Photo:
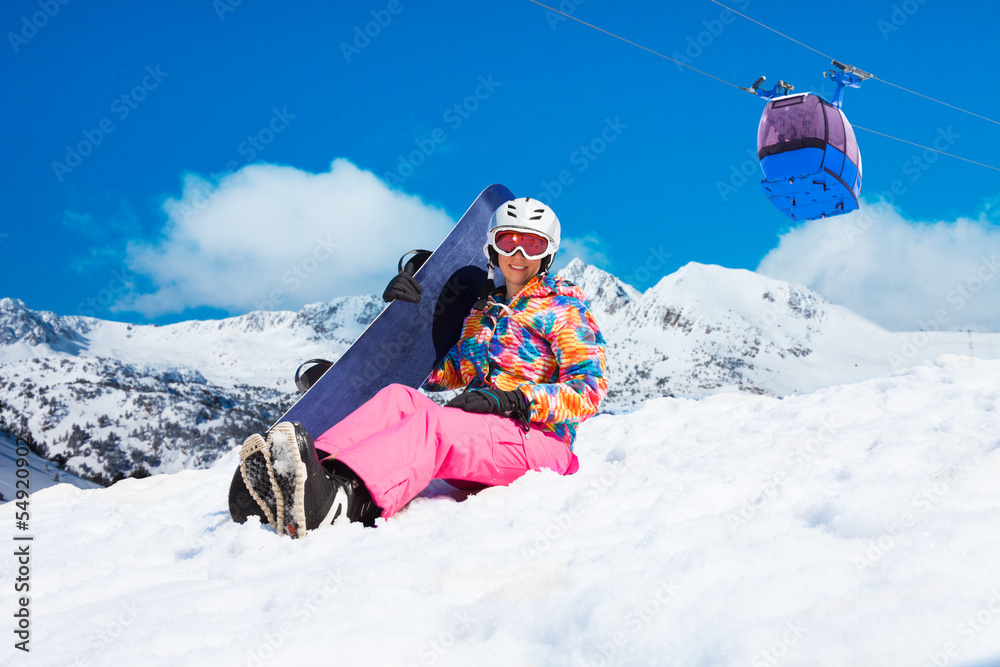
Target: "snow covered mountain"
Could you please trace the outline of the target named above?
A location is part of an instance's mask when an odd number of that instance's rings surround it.
[[[31,546],[27,566],[11,556],[0,560],[0,581],[29,577],[30,655],[18,660],[11,614],[20,609],[13,584],[0,587],[0,607],[9,611],[0,663],[61,665],[286,666],[309,664],[456,666],[723,666],[958,665],[984,667],[1000,663],[1000,394],[1000,361],[948,357],[872,380],[779,399],[744,392],[649,400],[636,413],[599,415],[581,426],[576,446],[582,469],[565,479],[545,470],[467,498],[438,482],[396,516],[368,530],[357,524],[318,530],[295,542],[252,520],[240,526],[229,519],[225,496],[238,455],[235,448],[211,468],[123,482],[88,492],[61,483],[30,498],[30,541],[7,544]],[[14,531],[16,507],[0,505],[0,523]]]
[[[740,391],[777,397],[808,392],[824,387],[876,377],[951,353],[994,359],[1000,357],[1000,334],[972,334],[965,332],[890,332],[806,288],[747,271],[689,263],[642,294],[602,270],[574,261],[560,273],[582,287],[609,343],[608,362],[612,385],[605,409],[628,410],[649,398],[667,395],[697,398],[721,392]]]
[[[32,311],[13,298],[0,301],[0,426],[34,441],[42,452],[71,471],[105,483],[121,475],[167,472],[209,465],[249,433],[270,426],[292,403],[295,391],[291,377],[300,362],[316,356],[338,357],[380,311],[383,304],[373,297],[351,297],[309,306],[298,312],[260,312],[218,321],[191,321],[168,326],[138,326],[75,316],[64,317]]]
[[[77,473],[106,482],[121,475],[170,472],[208,466],[250,434],[271,424],[294,400],[293,372],[300,362],[316,357],[336,359],[384,307],[376,296],[356,296],[308,306],[297,312],[259,312],[217,321],[190,321],[163,327],[133,325],[34,311],[15,299],[0,299],[0,426],[37,442],[40,451]],[[1000,357],[1000,335],[944,332],[892,333],[804,288],[746,271],[690,263],[642,294],[609,273],[575,260],[560,273],[583,288],[607,341],[611,387],[604,410],[629,411],[651,398],[669,396],[696,398],[729,391],[780,397],[879,376],[952,352],[990,359]]]

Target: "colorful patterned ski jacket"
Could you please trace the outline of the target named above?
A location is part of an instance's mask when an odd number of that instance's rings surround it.
[[[536,276],[505,306],[493,300],[482,312],[475,311],[465,319],[460,340],[447,354],[422,387],[430,391],[467,388],[490,387],[506,391],[518,389],[527,397],[530,407],[530,420],[535,426],[552,431],[572,448],[577,425],[594,414],[607,392],[605,341],[580,289],[562,278]]]

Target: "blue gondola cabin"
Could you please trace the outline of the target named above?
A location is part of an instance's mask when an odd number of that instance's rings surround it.
[[[815,94],[803,93],[772,98],[767,104],[759,122],[757,148],[761,166],[765,177],[761,184],[765,194],[773,204],[796,222],[844,214],[857,209],[862,177],[861,159],[853,129],[841,109]]]

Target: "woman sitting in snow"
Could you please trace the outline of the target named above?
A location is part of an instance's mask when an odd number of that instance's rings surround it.
[[[485,252],[504,277],[506,285],[491,295],[485,307],[467,316],[459,342],[451,349],[422,387],[428,390],[465,389],[444,407],[410,387],[390,385],[315,440],[296,422],[282,422],[271,428],[267,439],[255,433],[242,444],[240,470],[253,502],[230,504],[234,519],[243,522],[250,513],[262,517],[279,532],[302,538],[310,529],[347,520],[373,525],[376,518],[392,516],[437,478],[476,486],[507,485],[530,470],[550,469],[566,476],[579,468],[572,448],[577,425],[594,414],[607,391],[605,342],[579,288],[564,280],[547,276],[560,240],[560,223],[552,210],[537,200],[525,198],[504,203],[492,216]],[[394,277],[383,295],[386,300],[420,301],[421,287],[409,271]],[[320,463],[316,449],[330,454]]]

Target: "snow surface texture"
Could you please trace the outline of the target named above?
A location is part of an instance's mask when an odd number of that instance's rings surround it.
[[[0,298],[0,422],[47,447],[50,458],[60,456],[71,471],[108,478],[143,470],[159,473],[206,467],[240,443],[250,433],[266,429],[297,397],[291,380],[298,363],[316,356],[336,360],[385,306],[376,296],[358,296],[307,306],[299,312],[259,312],[219,321],[191,321],[163,327],[133,325],[32,311],[19,301]],[[631,411],[648,399],[662,396],[701,397],[723,392],[741,392],[772,396],[805,393],[819,388],[876,377],[950,353],[1000,359],[1000,334],[953,332],[889,332],[802,287],[749,272],[691,263],[641,293],[609,273],[575,260],[559,273],[582,286],[608,343],[609,395],[601,409],[614,412]]]
[[[632,414],[596,416],[581,427],[576,447],[582,470],[566,479],[547,471],[529,474],[508,487],[488,489],[466,499],[439,481],[394,518],[368,530],[356,524],[322,529],[299,541],[277,536],[268,526],[231,523],[224,499],[237,459],[235,449],[210,469],[122,481],[110,488],[84,491],[63,484],[32,495],[31,656],[14,651],[9,630],[0,652],[1,664],[130,665],[592,665],[1000,665],[1000,362],[946,355],[932,362],[879,378],[781,399],[743,393],[650,400]],[[0,580],[11,582],[17,568],[8,554],[0,566]],[[11,585],[0,588],[0,610],[13,608]],[[0,525],[14,526],[13,504],[0,507]]]

